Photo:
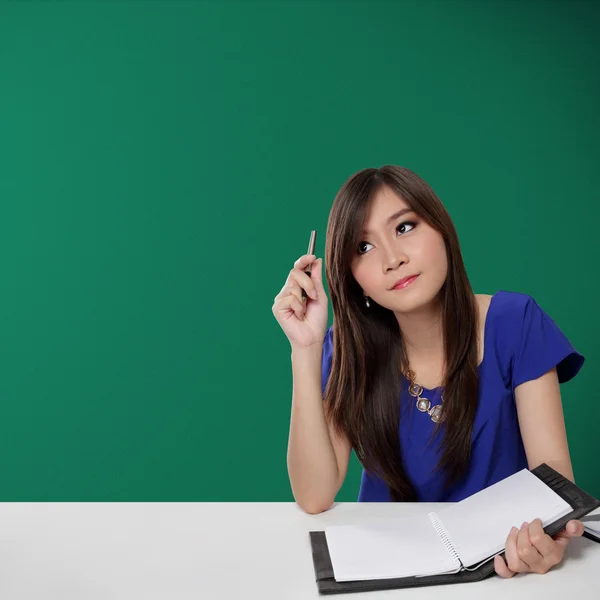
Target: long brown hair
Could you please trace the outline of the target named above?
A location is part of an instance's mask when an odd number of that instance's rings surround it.
[[[360,235],[371,201],[379,189],[386,186],[407,202],[414,212],[443,236],[448,260],[448,274],[440,292],[442,312],[445,358],[443,420],[433,432],[445,429],[437,469],[443,472],[448,487],[466,473],[470,459],[472,430],[478,401],[477,306],[462,258],[457,233],[448,212],[428,184],[409,169],[392,165],[368,168],[353,174],[338,191],[332,206],[327,227],[325,256],[326,274],[334,314],[332,367],[325,392],[325,408],[335,427],[346,435],[359,460],[367,471],[378,475],[388,485],[393,501],[416,501],[416,494],[403,468],[400,451],[399,427],[402,374],[408,367],[406,351],[397,320],[393,312],[372,301],[370,309],[366,307],[361,288],[352,275],[351,264],[361,240]]]

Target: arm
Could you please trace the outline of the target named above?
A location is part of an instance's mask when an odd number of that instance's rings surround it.
[[[515,398],[520,429],[529,467],[531,469],[544,462],[570,480],[574,482],[574,476],[567,441],[561,397],[556,368],[553,368],[536,380],[528,381],[515,388]]]
[[[332,426],[326,421],[321,390],[321,369],[322,347],[292,349],[293,392],[287,460],[289,477],[294,497],[302,509],[311,514],[322,512],[330,507],[345,478],[351,450],[347,439],[335,433]]]
[[[515,388],[515,398],[520,428],[529,468],[534,468],[542,463],[546,463],[574,483],[573,471],[568,446],[558,379],[555,367],[537,379],[525,382]],[[580,521],[570,521],[565,529],[553,538],[544,533],[540,519],[536,519],[531,523],[523,523],[521,529],[513,528],[506,541],[506,562],[501,556],[495,556],[495,571],[503,577],[511,577],[518,572],[528,572],[545,573],[552,567],[561,562],[570,538],[582,535],[583,527]]]

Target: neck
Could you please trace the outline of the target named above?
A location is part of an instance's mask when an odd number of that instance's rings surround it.
[[[410,313],[396,313],[402,337],[404,341],[408,358],[410,362],[434,361],[444,357],[444,348],[443,325],[442,319],[441,305],[437,301]]]

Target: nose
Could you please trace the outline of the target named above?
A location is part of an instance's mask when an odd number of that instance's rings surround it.
[[[390,245],[386,250],[384,257],[384,262],[383,267],[385,273],[395,270],[404,263],[408,262],[408,258],[405,253],[399,245]]]

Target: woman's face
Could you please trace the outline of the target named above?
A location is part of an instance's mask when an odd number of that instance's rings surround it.
[[[397,313],[409,313],[430,304],[435,299],[446,278],[447,272],[447,257],[444,241],[441,235],[410,209],[409,205],[388,187],[382,187],[375,196],[370,207],[361,239],[351,266],[353,275],[365,294],[380,305]],[[407,285],[393,289],[400,279],[416,276]]]

